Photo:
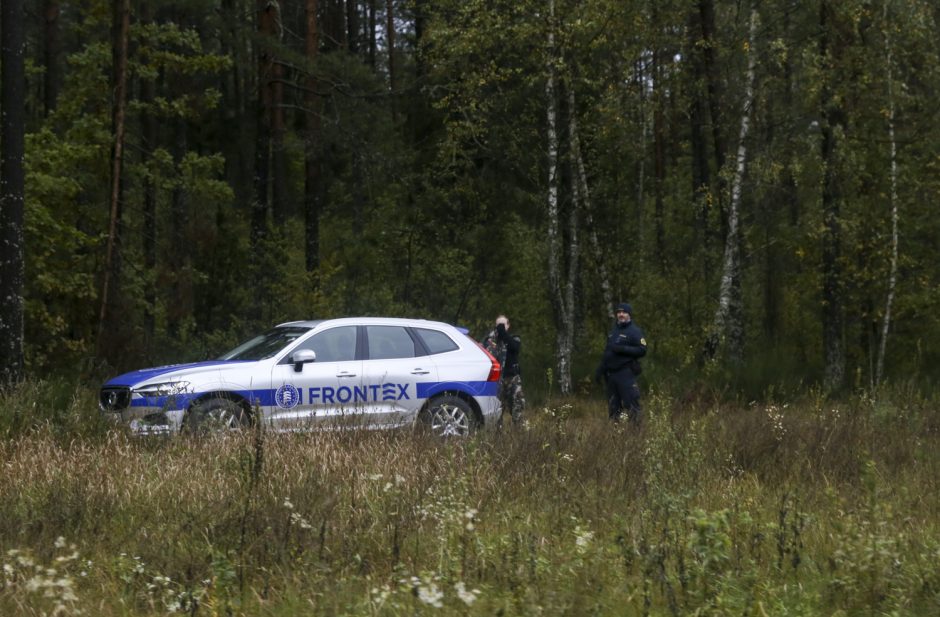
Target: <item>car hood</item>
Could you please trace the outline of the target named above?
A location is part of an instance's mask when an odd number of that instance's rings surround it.
[[[170,380],[180,380],[190,375],[219,368],[226,368],[235,365],[243,365],[251,361],[227,361],[213,360],[193,363],[168,365],[164,366],[137,370],[113,378],[105,383],[103,387],[124,386],[132,387],[152,380],[158,377],[164,377]]]

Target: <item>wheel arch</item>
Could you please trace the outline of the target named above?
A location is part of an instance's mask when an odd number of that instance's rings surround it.
[[[251,403],[243,394],[229,390],[210,390],[200,394],[192,399],[186,407],[186,413],[189,414],[193,407],[205,401],[215,398],[220,398],[227,399],[241,406],[245,413],[245,417],[250,421],[253,421],[254,415]]]
[[[467,403],[470,408],[479,427],[484,427],[484,419],[482,411],[475,397],[466,392],[458,389],[446,389],[428,396],[417,417],[422,417],[428,409],[433,401],[441,397],[448,396],[453,396],[458,398]]]

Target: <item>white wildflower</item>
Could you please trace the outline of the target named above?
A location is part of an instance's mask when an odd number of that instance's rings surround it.
[[[481,593],[479,589],[467,590],[465,585],[462,581],[455,583],[455,588],[458,598],[468,606],[470,606],[477,600],[480,593]]]
[[[422,602],[436,608],[442,608],[443,604],[442,602],[444,595],[434,582],[429,582],[426,586],[421,584],[418,588],[418,596],[421,601]]]
[[[475,522],[478,511],[472,508],[467,510],[464,514],[464,517],[468,520],[464,528],[468,531],[473,531],[475,528]]]
[[[582,553],[586,551],[593,539],[594,535],[593,531],[583,529],[577,525],[574,531],[576,538],[576,544],[578,551]]]

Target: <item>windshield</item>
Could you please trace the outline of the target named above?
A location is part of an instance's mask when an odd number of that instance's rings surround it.
[[[304,334],[310,331],[311,327],[295,326],[275,328],[253,338],[221,356],[219,360],[263,360],[273,356]]]

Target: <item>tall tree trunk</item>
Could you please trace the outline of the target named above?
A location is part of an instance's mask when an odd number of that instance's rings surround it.
[[[60,0],[43,0],[43,53],[44,71],[43,80],[44,86],[43,90],[44,110],[46,115],[55,110],[59,87],[62,81],[59,60],[61,41],[59,25],[60,9]]]
[[[321,209],[321,161],[319,156],[321,135],[320,126],[320,106],[317,92],[318,84],[315,74],[317,57],[319,53],[318,6],[317,0],[306,0],[306,20],[305,51],[308,64],[310,68],[306,78],[304,99],[305,103],[305,127],[306,131],[305,148],[304,184],[305,224],[305,263],[307,272],[317,272],[319,268],[319,225]]]
[[[386,35],[388,78],[389,90],[393,96],[391,102],[393,119],[396,115],[396,102],[394,98],[397,87],[396,78],[397,80],[395,57],[395,28],[394,21],[393,0],[386,0]]]
[[[575,170],[573,177],[573,184],[578,192],[584,213],[585,223],[597,266],[605,312],[606,317],[613,317],[613,297],[611,285],[606,263],[597,234],[593,216],[593,204],[588,183],[585,163],[581,146],[579,125],[577,119],[575,94],[572,86],[569,90],[569,106],[571,110],[571,117],[569,126],[573,163]]]
[[[724,211],[725,188],[721,172],[724,168],[727,149],[723,132],[723,124],[721,99],[722,89],[716,52],[718,44],[715,38],[715,17],[714,0],[699,0],[700,25],[703,44],[702,49],[704,62],[712,130],[712,137],[716,168],[718,172],[718,189],[712,193],[716,194],[719,210],[719,218],[724,222],[728,220]]]
[[[109,334],[109,308],[113,301],[113,290],[118,288],[120,273],[120,239],[119,234],[121,226],[123,187],[123,162],[127,97],[127,71],[130,21],[130,0],[119,0],[113,3],[112,26],[112,122],[113,140],[111,160],[111,179],[110,208],[106,256],[103,271],[103,278],[99,314],[98,340],[99,354],[104,350],[105,337]]]
[[[890,201],[891,223],[891,254],[888,281],[888,289],[880,337],[875,376],[875,385],[879,384],[883,381],[887,340],[890,329],[892,309],[897,281],[899,236],[898,231],[899,218],[898,201],[898,183],[897,144],[895,130],[895,107],[893,73],[893,58],[887,0],[883,5],[883,22],[885,45],[885,56],[888,103],[887,118],[890,155]]]
[[[637,113],[640,130],[639,141],[639,156],[637,156],[637,184],[636,188],[637,222],[636,245],[644,246],[645,232],[645,225],[646,165],[647,157],[645,153],[649,137],[648,102],[646,94],[648,77],[646,63],[642,56],[635,64],[635,72],[639,94],[638,98]],[[640,251],[640,259],[642,262],[644,252]],[[609,310],[613,318],[613,305]]]
[[[555,20],[555,0],[548,0],[549,10],[545,95],[546,99],[546,124],[548,172],[547,183],[548,241],[548,279],[555,317],[557,332],[562,332],[570,317],[565,313],[561,277],[562,247],[558,193],[558,140],[557,117],[556,78]],[[567,381],[570,385],[570,349],[565,349],[562,335],[558,334],[556,356],[559,384],[565,380],[563,374],[566,370],[569,375]]]
[[[563,313],[566,317],[558,333],[559,365],[558,383],[560,391],[564,394],[572,393],[571,360],[574,344],[575,314],[575,294],[579,269],[580,246],[579,241],[579,211],[583,205],[584,194],[581,189],[581,183],[579,179],[578,166],[580,162],[580,148],[574,151],[578,132],[576,106],[573,81],[569,79],[567,84],[569,125],[569,139],[572,145],[569,157],[572,197],[568,218],[567,274],[562,295],[560,299],[564,307]]]
[[[24,235],[23,230],[25,173],[24,168],[25,138],[25,28],[23,2],[19,0],[0,0],[0,94],[0,388],[22,379],[24,360],[23,348],[24,330],[23,305],[24,271]]]
[[[690,19],[689,38],[692,96],[689,108],[690,134],[691,191],[694,222],[701,246],[700,260],[702,269],[703,280],[707,281],[711,280],[711,236],[709,224],[710,199],[711,195],[709,162],[707,143],[703,128],[707,123],[706,119],[707,103],[704,87],[706,81],[705,63],[703,57],[703,49],[708,43],[704,38],[703,29],[698,27],[701,21],[701,13],[697,7]]]
[[[347,43],[348,51],[352,54],[357,54],[359,50],[360,27],[359,12],[358,4],[357,0],[346,0],[346,15],[347,37]]]
[[[187,190],[183,182],[186,173],[184,162],[188,146],[188,135],[186,119],[176,119],[173,124],[173,140],[174,160],[179,180],[172,190],[170,210],[172,220],[171,245],[176,248],[170,252],[168,262],[171,279],[170,289],[173,301],[167,308],[167,329],[174,338],[180,334],[183,324],[194,314],[194,303],[192,269],[191,207]]]
[[[258,57],[258,100],[255,163],[255,199],[253,203],[251,234],[251,245],[254,252],[266,235],[269,209],[271,138],[271,109],[273,101],[272,83],[274,67],[274,61],[270,44],[275,32],[275,9],[273,0],[259,0],[258,7],[259,52]]]
[[[732,182],[727,228],[718,306],[713,319],[712,329],[705,346],[705,357],[714,358],[726,341],[728,357],[734,361],[741,361],[743,353],[743,324],[741,306],[740,277],[740,246],[739,215],[742,189],[747,159],[746,143],[754,99],[754,88],[756,69],[756,53],[753,48],[757,33],[758,11],[752,6],[750,13],[749,32],[748,61],[735,170]]]
[[[274,223],[279,229],[285,225],[291,213],[288,191],[287,166],[284,141],[286,133],[284,99],[284,65],[277,57],[272,57],[271,66],[271,98],[270,105],[272,184],[271,197],[271,207]],[[283,28],[280,6],[277,2],[269,4],[274,22],[274,36],[279,44],[281,43]]]
[[[823,233],[822,241],[823,309],[823,341],[825,365],[824,386],[830,390],[839,389],[844,383],[846,358],[842,336],[844,326],[841,251],[841,195],[838,183],[838,136],[845,125],[845,113],[838,98],[834,93],[835,70],[832,54],[840,51],[840,41],[830,50],[830,36],[836,36],[831,32],[833,15],[830,0],[822,0],[820,5],[819,52],[824,74],[820,97],[821,109],[821,157],[824,167],[822,194]]]
[[[368,0],[368,18],[369,44],[368,53],[369,65],[374,72],[377,68],[377,42],[376,37],[377,21],[376,0]]]
[[[156,220],[157,198],[157,188],[152,167],[142,181],[143,198],[142,237],[144,266],[146,274],[144,294],[144,330],[148,360],[153,354],[153,345],[156,329],[157,282],[156,277],[157,253],[157,227]],[[145,156],[149,161],[156,147],[158,137],[157,122],[154,112],[155,85],[153,79],[142,79],[140,83],[140,99],[146,110],[142,115],[141,126]],[[149,0],[144,0],[139,4],[140,20],[145,25],[152,23],[152,13]]]
[[[663,82],[665,73],[661,67],[663,51],[656,49],[653,53],[653,61],[652,72],[654,83],[653,106],[654,172],[655,207],[654,218],[657,262],[662,272],[666,268],[665,228],[665,203],[664,199],[666,170],[666,125],[664,109],[665,104],[664,95],[665,86]]]

